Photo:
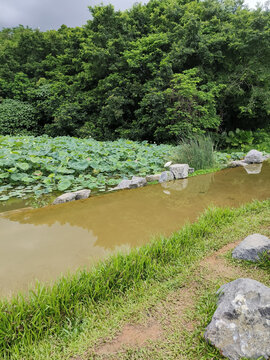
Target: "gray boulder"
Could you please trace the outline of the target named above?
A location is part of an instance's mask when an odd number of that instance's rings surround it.
[[[194,173],[195,169],[194,168],[190,168],[189,166],[188,173],[192,174],[190,173]]]
[[[130,188],[131,180],[124,180],[126,179],[122,180],[115,188],[111,189],[114,190],[129,189]]]
[[[256,163],[262,163],[263,161],[263,156],[261,152],[253,149],[254,150],[250,150],[246,156],[245,155],[244,161],[249,164]]]
[[[78,200],[85,199],[89,198],[91,191],[92,190],[86,189],[82,189],[84,190],[79,190],[73,193],[75,193],[75,200]]]
[[[173,174],[175,179],[183,179],[188,177],[189,169],[189,165],[187,164],[174,164],[169,167],[170,170]]]
[[[85,189],[83,190],[81,190],[73,192],[65,193],[58,197],[53,201],[53,205],[55,205],[72,201],[76,200],[85,199],[89,197],[91,192],[91,190]]]
[[[255,261],[259,259],[259,254],[260,254],[266,251],[270,251],[270,239],[267,237],[260,234],[253,234],[248,236],[233,250],[232,255],[233,258],[245,260]]]
[[[131,180],[130,187],[131,188],[135,188],[145,186],[147,183],[146,179],[142,177],[139,177],[133,176]]]
[[[211,322],[207,327],[204,336],[206,340],[219,349],[224,356],[231,360],[238,360],[242,358],[253,359],[257,359],[261,358],[268,359],[270,356],[270,288],[252,279],[241,279],[241,278],[224,285],[218,291],[219,295],[218,306],[214,314]]]
[[[162,172],[159,179],[159,183],[164,183],[162,182],[170,181],[174,180],[174,176],[172,172],[170,171],[165,171],[163,172]]]
[[[260,173],[262,168],[262,164],[261,163],[259,164],[246,164],[245,169],[248,174],[258,174]]]
[[[153,175],[147,175],[146,177],[146,181],[148,182],[159,181],[161,174],[155,174]]]
[[[243,160],[235,160],[231,162],[228,164],[228,167],[235,168],[233,167],[238,167],[242,166],[243,167],[247,165],[247,163]]]
[[[115,188],[111,189],[113,190],[130,189],[144,186],[148,183],[147,182],[145,178],[133,176],[131,180],[122,180]]]

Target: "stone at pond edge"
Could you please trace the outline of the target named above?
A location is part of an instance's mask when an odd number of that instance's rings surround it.
[[[165,168],[170,166],[172,163],[172,161],[168,161],[170,162],[166,162],[164,165]]]
[[[139,177],[133,176],[131,180],[130,187],[131,188],[135,188],[145,186],[147,183],[146,179],[142,177]]]
[[[239,360],[244,357],[248,359],[257,359],[261,357],[268,359],[270,355],[270,288],[254,280],[241,278],[224,285],[218,291],[219,295],[218,306],[214,314],[211,323],[207,326],[204,338],[221,351],[224,356],[231,360]]]
[[[161,175],[159,174],[156,174],[152,175],[147,175],[146,177],[146,181],[148,182],[159,181]]]
[[[84,189],[82,190],[81,190],[73,192],[65,193],[58,197],[53,201],[53,205],[55,205],[72,201],[76,200],[85,199],[89,197],[92,190]]]
[[[132,180],[122,180],[116,187],[111,190],[115,190],[128,189],[130,185],[131,181]]]
[[[114,190],[129,189],[141,187],[146,185],[147,183],[146,179],[142,177],[139,177],[133,176],[131,180],[122,180],[115,188],[111,189]]]
[[[236,167],[243,166],[243,167],[247,165],[248,164],[243,161],[245,160],[235,160],[231,162],[228,164],[228,167],[232,168]]]
[[[259,254],[269,250],[270,252],[270,239],[267,237],[260,234],[253,234],[248,236],[234,249],[232,253],[232,257],[238,259],[254,261],[259,260]]]
[[[84,190],[79,190],[75,192],[76,198],[75,196],[75,200],[79,200],[88,198],[90,196],[91,190],[87,189],[82,189]]]
[[[170,170],[173,174],[175,179],[183,179],[188,177],[189,167],[189,165],[187,164],[174,164],[169,167]]]
[[[249,164],[252,163],[262,163],[263,161],[263,156],[261,152],[253,149],[254,150],[250,150],[246,156],[245,155],[244,161]]]
[[[170,171],[166,171],[162,172],[160,176],[159,183],[165,182],[168,181],[174,180],[174,176],[172,172]]]
[[[188,173],[192,174],[190,173],[194,173],[195,169],[194,168],[190,168],[189,166]]]

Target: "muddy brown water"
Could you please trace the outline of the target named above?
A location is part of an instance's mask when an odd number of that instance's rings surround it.
[[[41,281],[50,281],[69,271],[73,272],[80,267],[90,266],[101,259],[116,251],[122,250],[127,251],[132,247],[143,245],[157,235],[169,235],[174,231],[179,230],[184,223],[194,221],[203,210],[209,206],[238,206],[254,199],[262,200],[270,197],[270,162],[265,162],[259,174],[248,174],[244,168],[228,169],[219,172],[137,189],[120,191],[90,198],[85,200],[54,206],[50,206],[38,209],[24,209],[2,213],[0,217],[0,294],[6,296],[25,290],[37,279]]]

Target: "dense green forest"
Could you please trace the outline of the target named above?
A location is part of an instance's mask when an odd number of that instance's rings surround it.
[[[152,0],[146,5],[136,4],[132,9],[125,11],[115,11],[112,5],[90,8],[89,21],[83,27],[69,28],[63,25],[59,30],[42,31],[21,26],[12,29],[6,28],[0,32],[0,133],[4,135],[31,134],[35,135],[46,134],[53,136],[66,135],[82,137],[93,137],[99,140],[111,140],[119,138],[165,143],[207,131],[217,133],[237,129],[252,130],[269,127],[270,111],[270,10],[261,8],[251,10],[244,7],[241,1],[227,0],[223,1],[213,0],[198,1],[178,0]]]

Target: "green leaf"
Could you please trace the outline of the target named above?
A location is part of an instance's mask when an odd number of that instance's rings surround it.
[[[63,180],[58,183],[57,189],[60,191],[63,191],[67,189],[71,186],[72,182],[70,180],[66,179]]]
[[[19,162],[15,164],[17,165],[16,166],[22,170],[27,171],[30,167],[31,166],[27,163],[23,162]]]

